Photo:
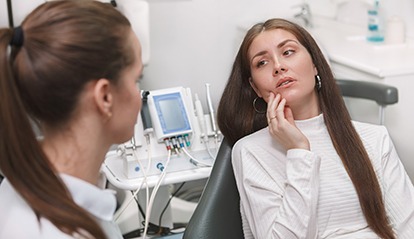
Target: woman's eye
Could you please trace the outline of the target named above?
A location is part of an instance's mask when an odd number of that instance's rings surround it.
[[[268,62],[264,60],[260,60],[262,61],[258,61],[256,65],[258,67],[260,67],[266,64]]]
[[[284,56],[288,56],[294,53],[295,51],[291,49],[284,51],[283,54]]]

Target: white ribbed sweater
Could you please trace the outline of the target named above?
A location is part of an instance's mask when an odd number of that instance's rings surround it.
[[[310,142],[311,150],[294,149],[286,151],[273,140],[267,128],[245,137],[237,142],[233,148],[232,160],[236,181],[241,199],[240,204],[245,238],[255,238],[259,239],[270,238],[345,238],[360,239],[379,238],[376,234],[371,231],[363,215],[355,189],[341,161],[334,148],[324,123],[323,115],[314,118],[295,122],[299,129],[306,135]],[[357,122],[353,122],[366,148],[378,177],[385,203],[387,214],[398,237],[402,239],[414,239],[414,188],[397,154],[387,131],[385,127]]]

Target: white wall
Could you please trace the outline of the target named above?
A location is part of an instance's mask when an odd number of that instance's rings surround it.
[[[0,4],[0,27],[8,26],[7,9],[6,1],[1,1]]]
[[[211,83],[212,99],[216,107],[228,78],[236,53],[246,30],[255,22],[272,17],[291,17],[296,10],[291,7],[303,1],[301,0],[194,0],[149,0],[150,6],[150,28],[151,50],[151,60],[144,72],[141,88],[150,90],[158,88],[165,88],[177,86],[191,87],[193,93],[198,93],[203,104],[206,113],[207,107],[205,101],[205,83]]]
[[[12,0],[13,17],[14,25],[15,26],[21,25],[20,24],[27,14],[31,12],[34,8],[44,2],[44,0],[31,0],[29,1],[25,0]],[[6,0],[3,0],[0,4],[0,27],[8,26],[9,25],[7,13],[7,7]]]
[[[231,66],[243,36],[248,27],[257,22],[273,17],[290,17],[300,9],[292,7],[304,1],[302,0],[175,0],[148,0],[150,7],[150,27],[151,59],[148,65],[144,70],[144,77],[140,88],[147,90],[180,86],[190,87],[194,93],[198,93],[204,108],[207,112],[205,97],[205,83],[211,83],[213,103],[216,107],[230,72]],[[26,0],[13,0],[15,25],[19,25],[23,18],[36,6],[43,2],[43,0],[32,0],[29,5]],[[0,26],[8,25],[6,15],[2,14],[0,18]]]
[[[246,29],[254,23],[272,17],[282,17],[291,18],[298,9],[293,6],[303,2],[310,3],[314,14],[335,17],[337,3],[350,2],[370,2],[370,0],[239,0],[148,0],[150,7],[150,25],[151,59],[144,72],[144,76],[141,87],[148,90],[178,86],[190,87],[194,93],[199,94],[205,108],[205,83],[210,83],[213,90],[211,95],[216,106],[228,77],[235,55]],[[414,38],[414,0],[380,0],[386,16],[397,15],[404,19],[407,27],[407,35]],[[43,0],[33,0],[29,3],[25,0],[13,0],[15,25],[18,25],[28,12],[36,6],[43,2]],[[8,25],[6,10],[6,1],[0,1],[0,27]],[[354,11],[356,15],[362,11]]]

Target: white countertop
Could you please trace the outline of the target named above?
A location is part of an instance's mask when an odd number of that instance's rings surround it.
[[[327,18],[315,17],[314,22],[315,27],[309,30],[314,37],[323,49],[327,52],[331,62],[336,62],[382,78],[399,75],[414,74],[414,39],[407,39],[405,44],[395,45],[388,45],[385,43],[372,43],[365,40],[366,30],[362,27],[338,22]]]

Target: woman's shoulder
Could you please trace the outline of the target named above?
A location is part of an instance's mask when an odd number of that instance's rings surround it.
[[[380,159],[392,149],[392,140],[390,136],[386,127],[382,125],[378,125],[374,124],[359,122],[354,121],[353,123],[355,128],[359,135],[366,149],[369,156],[370,156],[371,160],[376,161],[376,159]],[[380,161],[377,161],[378,165],[380,165]]]
[[[0,186],[0,210],[2,213],[2,217],[0,217],[0,221],[7,219],[8,220],[13,218],[17,215],[19,215],[23,218],[31,219],[32,218],[37,219],[33,211],[30,207],[26,202],[14,188],[8,180],[4,179]]]
[[[0,218],[0,238],[36,238],[32,236],[39,233],[39,228],[36,215],[30,207],[20,195],[14,189],[10,183],[6,178],[1,184],[0,189],[0,210],[2,215]]]
[[[0,185],[0,209],[1,213],[0,222],[0,238],[72,238],[65,234],[64,234],[51,223],[47,220],[43,218],[39,220],[33,210],[13,187],[7,179],[4,179]]]
[[[388,136],[388,132],[385,126],[384,125],[380,125],[369,123],[356,121],[352,121],[353,124],[355,128],[358,133],[362,138],[369,137],[374,136],[372,137]]]
[[[239,149],[248,147],[252,145],[264,145],[262,144],[267,143],[272,142],[272,140],[267,127],[250,134],[243,137],[237,141],[236,142],[233,147],[233,149]]]

